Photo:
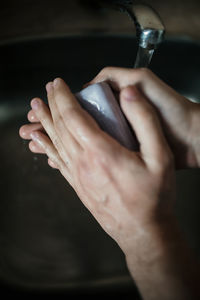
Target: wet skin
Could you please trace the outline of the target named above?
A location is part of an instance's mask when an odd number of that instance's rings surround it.
[[[140,152],[132,152],[123,147],[99,128],[94,119],[85,111],[80,106],[64,81],[58,78],[46,85],[48,101],[48,107],[40,98],[34,98],[31,102],[32,109],[28,114],[28,119],[32,124],[21,126],[20,133],[21,137],[31,140],[29,147],[32,152],[42,153],[48,155],[48,162],[51,167],[57,168],[74,189],[78,195],[80,199],[93,215],[102,227],[118,244],[124,253],[129,269],[145,299],[186,299],[193,294],[194,290],[190,283],[191,276],[195,277],[192,267],[196,267],[191,261],[185,245],[179,233],[173,211],[173,207],[175,200],[175,165],[191,167],[199,165],[199,143],[193,142],[196,131],[197,110],[195,104],[192,104],[158,79],[154,74],[146,70],[130,70],[110,68],[105,68],[91,83],[106,80],[120,93],[120,104],[123,111],[134,131],[140,144]],[[166,135],[174,149],[174,155],[167,141]],[[186,152],[181,156],[180,150],[184,148]],[[184,125],[181,131],[180,124]],[[192,280],[194,286],[196,281]],[[151,270],[151,276],[148,275]]]
[[[105,81],[109,82],[109,83],[116,92],[120,92],[121,89],[130,85],[137,85],[140,91],[145,95],[148,100],[155,108],[160,117],[161,123],[170,146],[173,150],[176,168],[185,168],[198,167],[200,163],[199,158],[200,141],[198,133],[199,129],[197,125],[200,111],[199,104],[193,103],[173,90],[172,88],[168,86],[150,71],[146,69],[141,69],[135,70],[109,67],[102,70],[89,84]],[[38,120],[34,111],[30,110],[28,114],[28,120],[32,123],[37,123],[23,126],[20,130],[20,136],[26,139],[30,139],[30,132],[37,130],[42,130],[42,125],[37,124]],[[32,142],[30,144],[30,149],[32,152],[45,153],[36,143]]]

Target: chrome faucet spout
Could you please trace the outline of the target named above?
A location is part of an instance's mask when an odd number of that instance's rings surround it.
[[[143,4],[133,5],[127,4],[123,7],[123,11],[127,13],[134,23],[136,28],[136,35],[138,39],[138,49],[136,58],[134,68],[148,67],[151,61],[154,51],[158,46],[164,39],[165,28],[161,19],[157,13],[154,9],[147,5]]]
[[[165,29],[162,20],[158,14],[153,8],[148,5],[144,4],[133,4],[133,1],[129,0],[109,0],[111,1],[100,0],[101,4],[105,7],[121,11],[126,13],[131,19],[133,21],[136,28],[136,35],[138,39],[138,50],[136,59],[134,67],[148,67],[152,58],[154,51],[163,40],[164,38]]]
[[[139,39],[139,46],[146,49],[156,49],[159,44],[163,41],[164,37],[165,29],[162,21],[158,14],[149,6],[145,5],[134,5],[132,6],[132,10],[134,17],[134,22],[136,25],[136,33]]]

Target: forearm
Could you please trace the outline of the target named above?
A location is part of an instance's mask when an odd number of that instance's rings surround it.
[[[131,246],[126,251],[126,259],[129,270],[137,285],[143,298],[143,299],[154,300],[162,299],[163,300],[189,300],[196,299],[200,296],[199,281],[199,269],[196,261],[193,261],[193,256],[187,246],[173,221],[157,226],[149,226],[147,230],[140,231],[140,233],[136,233]]]

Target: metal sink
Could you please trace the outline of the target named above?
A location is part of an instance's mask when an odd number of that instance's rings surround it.
[[[58,38],[11,43],[0,47],[0,119],[1,141],[0,147],[1,165],[0,238],[0,284],[3,291],[11,293],[64,293],[65,295],[82,293],[88,294],[106,294],[121,293],[132,299],[139,299],[139,295],[126,267],[124,255],[113,240],[108,237],[83,205],[71,188],[56,170],[47,167],[46,157],[29,153],[27,142],[21,140],[18,135],[18,128],[26,122],[26,116],[31,98],[37,96],[46,98],[44,86],[48,81],[60,76],[68,83],[74,92],[79,91],[84,83],[91,79],[105,66],[111,65],[125,67],[133,67],[137,49],[135,38],[128,36],[99,36],[89,36]],[[166,40],[155,53],[151,65],[151,69],[174,88],[194,101],[200,100],[200,45],[194,41],[178,39]],[[200,191],[199,178],[200,172],[197,170],[181,171],[177,174],[178,190],[178,197],[176,213],[186,237],[190,242],[196,253],[200,254],[200,230],[198,214],[200,204],[199,199]]]

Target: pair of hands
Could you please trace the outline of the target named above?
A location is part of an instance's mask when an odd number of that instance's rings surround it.
[[[190,102],[182,96],[178,94],[147,69],[126,69],[109,67],[102,70],[89,84],[107,80],[113,89],[120,93],[120,104],[123,111],[134,131],[140,144],[140,149],[138,153],[127,150],[111,137],[101,130],[89,114],[83,110],[63,80],[58,78],[46,85],[48,101],[48,107],[41,99],[36,98],[31,101],[32,110],[28,114],[28,119],[31,123],[20,128],[21,138],[30,139],[29,147],[32,152],[41,153],[48,155],[48,162],[50,166],[58,169],[75,190],[82,201],[105,230],[119,245],[125,254],[129,252],[132,246],[139,237],[159,224],[160,220],[171,218],[173,204],[175,196],[175,168],[192,167],[198,167],[200,163],[199,155],[200,142],[198,138],[197,118],[199,117],[199,105]]]

